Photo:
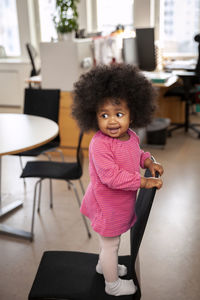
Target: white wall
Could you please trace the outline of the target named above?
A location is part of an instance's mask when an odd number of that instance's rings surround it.
[[[134,26],[135,28],[154,27],[155,29],[155,39],[158,40],[159,38],[159,16],[160,4],[160,0],[134,0]]]
[[[134,0],[134,27],[149,27],[151,22],[150,12],[151,0]]]

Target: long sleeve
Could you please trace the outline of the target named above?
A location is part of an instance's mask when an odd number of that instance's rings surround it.
[[[140,160],[140,164],[141,168],[144,168],[144,163],[146,159],[151,157],[151,154],[149,152],[145,152],[142,150],[141,149],[140,158],[141,156]]]

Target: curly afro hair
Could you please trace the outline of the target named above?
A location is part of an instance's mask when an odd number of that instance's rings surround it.
[[[102,65],[95,67],[88,72],[82,75],[78,81],[74,85],[72,111],[72,117],[75,118],[82,131],[98,130],[98,127],[96,113],[100,104],[107,99],[113,99],[116,103],[123,99],[127,101],[127,104],[130,110],[130,117],[133,122],[133,128],[139,128],[144,127],[150,123],[156,107],[155,102],[155,97],[156,95],[155,90],[149,80],[141,73],[137,67],[125,64],[115,64],[110,66]]]

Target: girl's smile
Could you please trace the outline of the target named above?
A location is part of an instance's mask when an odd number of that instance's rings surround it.
[[[121,100],[117,104],[114,99],[107,99],[103,104],[99,106],[97,113],[97,118],[99,129],[105,134],[113,138],[117,138],[121,140],[128,140],[129,136],[127,132],[130,124],[131,122],[130,117],[130,113],[129,109],[125,100]]]

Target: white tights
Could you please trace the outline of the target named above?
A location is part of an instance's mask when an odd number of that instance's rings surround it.
[[[134,294],[136,290],[133,280],[123,280],[119,278],[120,272],[126,274],[126,267],[122,265],[118,265],[118,253],[120,242],[120,236],[114,237],[103,237],[99,235],[100,245],[100,250],[99,261],[97,265],[96,269],[98,273],[103,273],[105,280],[105,290],[107,294],[117,296]]]
[[[100,250],[99,259],[103,274],[106,282],[113,282],[117,280],[118,278],[118,253],[120,242],[120,236],[114,237],[104,237],[99,235],[100,245]]]

